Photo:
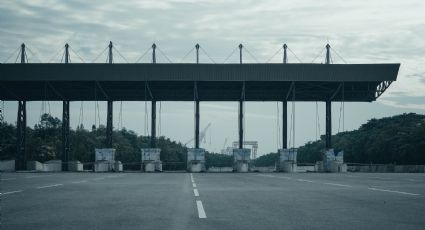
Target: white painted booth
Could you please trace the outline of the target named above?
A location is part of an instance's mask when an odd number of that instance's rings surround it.
[[[142,171],[147,172],[153,172],[157,171],[162,172],[162,163],[160,159],[160,155],[161,149],[157,148],[142,148],[141,151],[141,158],[142,163],[141,167]]]
[[[234,161],[233,170],[237,172],[249,172],[249,165],[250,161],[251,149],[242,148],[244,149],[235,148],[237,149],[233,149],[233,155]]]
[[[201,148],[190,148],[188,149],[187,158],[187,171],[192,172],[202,172],[206,171],[205,162],[205,150]]]
[[[278,167],[279,171],[287,172],[294,173],[292,172],[297,172],[297,148],[291,148],[287,149],[279,149],[279,162]]]

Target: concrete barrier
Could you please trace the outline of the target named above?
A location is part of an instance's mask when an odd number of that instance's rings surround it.
[[[280,168],[282,172],[286,172],[291,173],[297,172],[297,164],[295,162],[291,161],[283,161],[285,162],[281,162],[281,164]]]
[[[205,150],[201,148],[189,148],[187,154],[187,171],[192,172],[202,172],[206,170],[205,165]]]
[[[250,171],[253,172],[263,172],[267,173],[270,172],[274,172],[276,171],[276,167],[275,166],[271,166],[267,167],[266,166],[262,167],[252,166],[254,167],[250,167]]]
[[[60,160],[52,160],[45,162],[43,165],[43,171],[48,172],[58,172],[62,171],[62,161]]]
[[[68,171],[75,172],[83,171],[83,164],[79,161],[71,161],[69,162],[68,163]]]
[[[123,170],[123,164],[119,161],[115,161],[114,166],[114,171],[117,172],[122,172]]]
[[[227,172],[233,172],[233,168],[231,167],[211,167],[209,168],[208,168],[207,172],[212,172],[216,173],[223,172],[229,173]]]
[[[102,161],[96,161],[94,164],[94,171],[97,172],[105,172],[112,171],[112,169],[113,165],[108,161],[106,160],[104,161],[100,160]]]
[[[44,166],[41,162],[35,161],[27,161],[27,170],[32,171],[42,171],[44,170]]]
[[[424,173],[425,171],[425,165],[375,165],[371,164],[369,165],[353,165],[347,166],[347,170],[351,172],[358,172],[377,173]]]
[[[234,171],[239,172],[248,172],[249,170],[249,166],[251,151],[251,149],[248,149],[244,148],[242,149],[233,149],[233,158],[234,158],[233,162],[234,166],[233,167]]]
[[[1,161],[0,162],[0,171],[4,172],[8,172],[15,171],[15,160],[3,160]]]
[[[242,173],[249,172],[249,166],[248,162],[240,161],[239,161],[235,163],[235,168],[236,172],[240,172]]]
[[[310,166],[303,166],[297,165],[297,172],[314,172],[316,171],[316,167],[314,165]]]

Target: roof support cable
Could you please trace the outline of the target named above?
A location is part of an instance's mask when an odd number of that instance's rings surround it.
[[[69,45],[70,50],[84,63],[86,63],[84,59],[70,46]]]
[[[326,48],[322,48],[321,50],[317,55],[311,62],[311,63],[315,63],[314,62],[318,57],[322,55],[322,54]]]
[[[182,63],[192,52],[196,49],[195,46],[187,52],[180,60],[179,63]]]
[[[98,59],[109,47],[110,46],[106,46],[104,50],[99,54],[98,54],[94,60],[91,62],[93,63],[98,60]]]
[[[19,53],[19,49],[22,47],[18,46],[16,50],[15,48],[15,52],[14,50],[10,55],[3,63],[6,63],[13,55],[14,57],[14,54],[18,53],[18,57],[20,52]]]
[[[119,50],[114,47],[116,46],[113,46],[113,48],[123,60],[127,63],[129,63],[129,61],[123,56]]]
[[[292,50],[288,47],[287,46],[288,49],[295,57],[299,62],[300,63],[302,63],[302,61]]]
[[[163,55],[169,63],[173,63],[163,51],[158,47],[157,46],[158,51],[162,54],[160,55]]]
[[[258,59],[245,47],[244,46],[244,50],[253,58],[256,63],[259,63]]]
[[[235,52],[240,48],[238,47],[237,47],[225,58],[227,59],[224,59],[223,63],[226,63],[229,59],[230,58],[232,57]]]
[[[212,63],[216,64],[216,61],[212,59],[210,55],[206,52],[207,51],[203,49],[201,45],[200,47],[201,51],[209,58]]]
[[[267,59],[266,63],[269,63],[283,48],[284,47],[281,47],[268,59]]]

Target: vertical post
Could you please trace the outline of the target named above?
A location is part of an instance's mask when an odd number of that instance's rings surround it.
[[[199,64],[199,51],[200,45],[198,44],[195,45],[196,51],[196,64]]]
[[[69,140],[70,130],[70,120],[69,122],[70,116],[69,112],[70,106],[69,101],[64,99],[63,104],[62,125],[62,170],[64,171],[68,171],[68,166],[69,156],[70,144]],[[69,64],[69,46],[66,42],[65,47],[65,64]]]
[[[112,53],[113,45],[111,40],[109,44],[108,48],[109,46],[109,51],[108,58],[109,64],[112,64],[113,62],[113,51]]]
[[[65,100],[63,102],[62,127],[62,162],[63,164],[62,168],[64,171],[68,171],[68,166],[69,156],[70,144],[69,140],[70,128],[70,123],[69,119],[70,117],[69,110],[70,106],[69,101]]]
[[[21,45],[21,64],[23,64],[27,61],[24,60],[26,60],[26,56],[25,45],[23,42]]]
[[[331,141],[332,131],[332,123],[331,112],[332,114],[331,107],[331,102],[332,101],[328,100],[326,102],[326,145],[326,149],[330,149],[332,145]],[[326,46],[326,64],[330,64],[330,46],[328,43]]]
[[[330,149],[331,148],[331,144],[332,126],[331,109],[331,101],[326,101],[326,149]]]
[[[238,46],[240,51],[240,64],[242,64],[242,53],[243,45],[242,44],[238,44],[240,45]]]
[[[151,117],[151,148],[156,148],[156,101],[153,100],[152,102]]]
[[[113,101],[109,100],[107,102],[107,121],[106,134],[107,148],[112,148],[112,143],[113,125]]]
[[[17,125],[17,142],[16,163],[16,170],[25,170],[26,168],[26,101],[19,101],[18,104]]]
[[[199,148],[199,125],[200,121],[199,104],[199,100],[196,100],[195,105],[195,111],[196,109],[195,114],[195,148]]]
[[[287,143],[287,131],[288,133],[287,126],[287,100],[286,98],[283,102],[282,100],[282,148],[284,149],[288,148]],[[287,54],[287,46],[285,43],[283,46],[283,64],[287,64],[287,59],[288,61]]]
[[[243,131],[244,133],[243,126],[243,118],[244,120],[243,115],[244,115],[243,110],[244,109],[243,104],[243,100],[240,100],[239,103],[239,149],[242,149],[243,147]]]
[[[330,46],[328,43],[326,46],[326,64],[330,64]]]
[[[152,45],[152,63],[155,64],[156,62],[156,47],[157,47],[155,43]]]
[[[65,64],[68,64],[69,62],[69,46],[67,42],[65,45]]]
[[[16,137],[17,143],[16,159],[15,166],[16,170],[25,170],[26,168],[26,113],[26,101],[19,100],[18,103],[17,124],[17,133],[16,131],[17,139]],[[26,60],[25,45],[26,44],[22,43],[21,48],[21,64],[25,64]]]
[[[195,148],[199,148],[199,132],[200,120],[199,103],[198,95],[197,82],[195,82],[194,87],[195,93],[194,91],[195,97]],[[200,45],[198,44],[195,45],[196,51],[196,64],[199,64],[199,51]]]
[[[282,103],[282,147],[283,149],[287,149],[288,148],[287,143],[287,100],[284,100]]]

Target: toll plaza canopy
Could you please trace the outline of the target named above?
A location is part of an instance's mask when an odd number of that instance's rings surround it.
[[[27,101],[57,100],[78,101],[104,100],[113,101],[192,101],[196,100],[205,101],[293,101],[347,101],[370,102],[376,100],[389,86],[397,77],[400,64],[225,64],[79,64],[27,64],[0,64],[0,100]]]

